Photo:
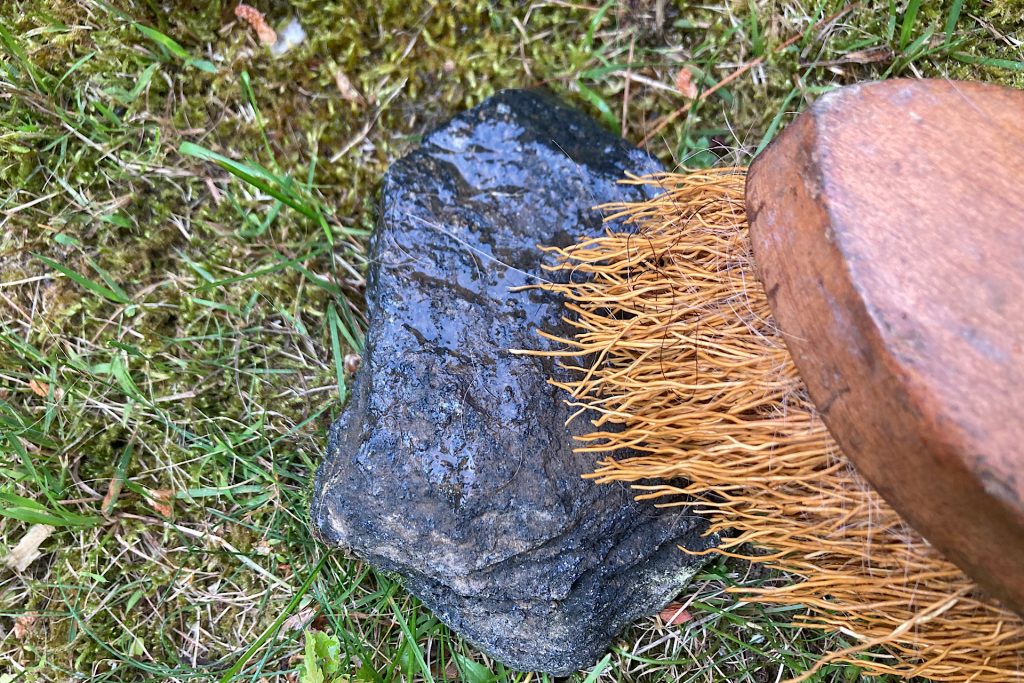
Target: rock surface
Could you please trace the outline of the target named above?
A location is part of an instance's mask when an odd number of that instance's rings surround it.
[[[447,624],[484,652],[514,668],[564,674],[593,664],[623,627],[638,617],[655,612],[684,586],[700,563],[680,552],[676,546],[705,547],[703,519],[635,503],[627,487],[596,485],[580,477],[593,469],[593,457],[572,452],[572,436],[588,429],[586,419],[563,425],[571,412],[547,377],[565,375],[550,358],[512,356],[508,349],[543,347],[535,329],[565,332],[560,303],[552,293],[509,291],[544,275],[538,244],[570,245],[579,235],[600,231],[601,215],[590,207],[603,202],[638,199],[643,189],[615,184],[625,171],[645,172],[660,170],[650,158],[601,130],[593,121],[535,91],[507,91],[460,115],[425,138],[420,149],[394,164],[384,180],[381,218],[371,244],[372,265],[367,293],[370,327],[350,404],[331,430],[327,456],[318,473],[312,508],[313,523],[324,542],[347,547],[377,566],[403,575],[405,586]]]

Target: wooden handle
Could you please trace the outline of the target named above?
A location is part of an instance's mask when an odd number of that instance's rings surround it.
[[[983,587],[1024,616],[1024,192],[1024,93],[996,86],[962,82],[899,80],[848,87],[822,97],[755,160],[748,175],[746,200],[755,257],[777,321],[814,402],[843,451],[889,503],[927,539]]]

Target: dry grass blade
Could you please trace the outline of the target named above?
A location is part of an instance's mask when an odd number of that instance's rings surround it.
[[[577,380],[562,385],[576,406],[592,409],[594,431],[583,439],[580,449],[604,457],[593,476],[599,482],[630,482],[647,498],[663,505],[690,505],[708,515],[715,530],[730,537],[715,552],[763,563],[803,578],[780,588],[738,589],[744,600],[806,608],[794,619],[799,626],[846,634],[854,646],[829,654],[797,680],[805,680],[827,662],[850,662],[870,674],[928,677],[938,681],[1007,681],[1019,677],[1024,649],[1024,621],[984,596],[958,568],[942,558],[881,499],[844,458],[816,413],[774,322],[750,252],[744,205],[744,169],[731,168],[685,175],[669,174],[629,180],[660,187],[664,192],[648,202],[603,207],[630,227],[556,252],[562,269],[574,271],[574,283],[542,285],[563,295],[577,331],[572,338],[560,339],[566,363],[579,362]],[[691,484],[637,485],[650,478]]]

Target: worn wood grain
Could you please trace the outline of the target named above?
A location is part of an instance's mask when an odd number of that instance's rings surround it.
[[[962,82],[897,80],[845,88],[822,98],[800,117],[752,164],[747,181],[747,206],[755,256],[779,326],[812,397],[841,448],[891,505],[935,546],[985,588],[1017,612],[1024,612],[1024,331],[1024,93],[996,86]]]

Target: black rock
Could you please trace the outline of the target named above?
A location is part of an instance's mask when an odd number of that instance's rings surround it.
[[[318,473],[312,507],[312,521],[324,542],[347,547],[376,566],[402,574],[405,586],[447,624],[487,654],[514,668],[565,674],[594,663],[625,624],[659,609],[685,585],[700,563],[676,547],[705,548],[705,522],[696,516],[635,503],[627,486],[599,486],[580,477],[593,469],[593,457],[573,452],[573,435],[587,431],[586,419],[564,424],[570,413],[563,394],[545,380],[566,375],[550,358],[513,356],[508,349],[544,347],[535,330],[567,332],[557,296],[537,291],[513,292],[509,289],[547,276],[537,244],[564,246],[601,229],[600,202],[641,199],[641,189],[616,183],[627,170],[641,173],[661,170],[648,156],[601,130],[592,120],[535,91],[507,91],[460,115],[425,138],[420,149],[394,164],[384,179],[381,218],[371,244],[372,263],[367,294],[370,328],[350,404],[331,430],[327,456]]]

